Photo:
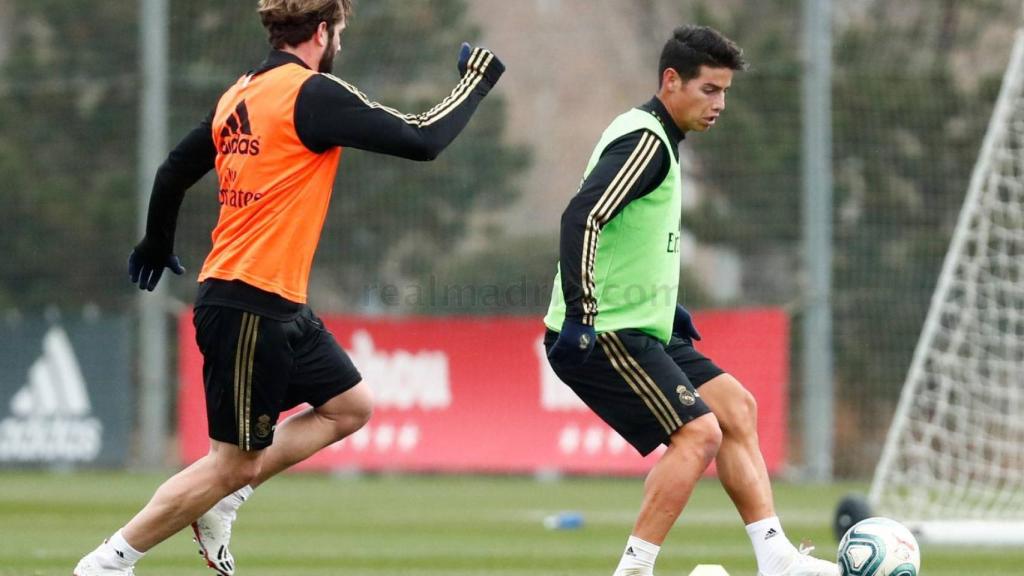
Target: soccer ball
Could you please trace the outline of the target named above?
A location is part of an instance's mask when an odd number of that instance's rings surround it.
[[[873,517],[861,521],[852,526],[843,537],[839,544],[837,561],[841,576],[917,576],[920,568],[920,551],[915,537],[905,526],[891,519],[880,517]]]

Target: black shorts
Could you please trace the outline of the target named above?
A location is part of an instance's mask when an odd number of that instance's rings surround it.
[[[695,389],[725,372],[695,349],[690,340],[673,336],[668,345],[639,330],[620,330],[599,334],[593,353],[582,366],[551,365],[557,376],[572,389],[596,414],[645,456],[662,444],[668,443],[670,436],[686,423],[711,412]],[[545,348],[550,351],[559,334],[549,329],[545,336]]]
[[[292,320],[280,321],[232,307],[203,305],[194,311],[197,344],[204,358],[204,380],[209,438],[236,445],[247,451],[264,449],[271,444],[280,413],[303,403],[317,407],[359,383],[362,378],[350,359],[316,315],[306,305]]]

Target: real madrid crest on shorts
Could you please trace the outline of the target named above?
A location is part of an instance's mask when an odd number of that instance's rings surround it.
[[[695,392],[690,391],[687,387],[683,385],[679,385],[676,390],[678,394],[680,402],[685,406],[693,406],[696,401],[696,397]]]
[[[260,439],[264,439],[269,436],[272,429],[270,422],[270,417],[267,415],[262,415],[257,418],[256,427],[256,437]]]

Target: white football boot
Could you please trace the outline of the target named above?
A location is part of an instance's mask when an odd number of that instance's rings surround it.
[[[815,548],[801,543],[793,560],[789,567],[777,576],[839,576],[840,572],[836,563],[820,559],[810,555]],[[765,576],[762,572],[758,572],[758,576]]]
[[[79,561],[73,572],[73,576],[134,576],[134,572],[133,567],[126,568],[108,568],[101,564],[95,554],[90,553]]]
[[[228,547],[230,542],[232,525],[236,517],[234,513],[229,514],[219,511],[215,507],[207,512],[191,525],[194,533],[194,540],[199,546],[199,553],[206,561],[208,566],[214,570],[221,576],[233,576],[235,568],[235,563]]]

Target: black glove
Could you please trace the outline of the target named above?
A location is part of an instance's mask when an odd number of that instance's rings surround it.
[[[464,77],[470,72],[476,72],[481,74],[494,86],[505,70],[503,63],[492,53],[486,49],[478,47],[474,48],[468,43],[464,42],[460,49],[457,66],[460,76]]]
[[[673,323],[672,334],[684,338],[689,338],[698,341],[702,339],[693,322],[692,317],[688,310],[680,304],[677,304]]]
[[[561,331],[556,341],[548,353],[548,357],[551,362],[566,365],[578,366],[584,364],[594,349],[596,335],[594,327],[566,318],[563,323]]]
[[[140,289],[150,291],[154,290],[162,276],[164,268],[168,268],[177,275],[183,274],[185,270],[176,256],[164,250],[156,250],[150,247],[148,243],[144,238],[133,250],[128,259],[128,271],[131,282],[138,285]]]

